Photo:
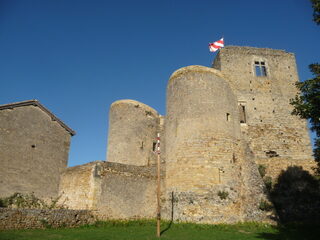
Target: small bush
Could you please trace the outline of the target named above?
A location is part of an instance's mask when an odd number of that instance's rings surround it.
[[[265,176],[266,172],[266,166],[264,165],[260,165],[258,166],[258,170],[259,172],[261,177],[263,178]]]
[[[2,200],[4,207],[13,208],[41,208],[42,205],[44,205],[44,202],[40,199],[36,197],[35,197],[34,193],[29,194],[15,193],[14,194],[6,198],[3,198]]]
[[[260,202],[259,207],[260,210],[265,211],[271,211],[273,209],[273,205],[267,201],[262,199]]]
[[[5,207],[5,205],[4,200],[0,198],[0,207]]]
[[[227,198],[229,194],[228,192],[224,191],[218,191],[217,195],[221,198],[220,199],[224,200],[227,199]]]
[[[56,198],[51,198],[51,200],[47,202],[35,196],[34,193],[26,194],[19,193],[17,192],[10,196],[5,198],[1,198],[0,201],[0,207],[12,208],[16,208],[37,209],[62,209],[65,207],[61,205],[58,206],[57,204],[61,196],[60,196]]]
[[[272,189],[272,178],[270,176],[266,176],[263,180],[267,191],[270,192]]]
[[[51,223],[50,225],[49,222],[45,219],[41,219],[40,221],[43,226],[47,229],[53,228],[52,227]]]

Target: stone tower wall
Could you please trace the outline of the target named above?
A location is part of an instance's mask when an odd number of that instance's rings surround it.
[[[240,139],[240,128],[237,104],[237,100],[227,82],[223,81],[223,75],[218,71],[210,68],[199,66],[190,66],[178,70],[171,76],[167,89],[167,112],[165,129],[166,141],[166,185],[167,199],[172,194],[176,200],[174,212],[177,219],[185,221],[218,222],[230,222],[239,221],[242,215],[241,200],[241,169],[240,164],[243,160],[242,147]],[[224,201],[218,195],[219,191],[228,193],[228,200]],[[168,201],[167,209],[170,209],[170,201]]]
[[[140,166],[146,166],[155,164],[156,158],[155,154],[153,152],[154,144],[160,125],[160,116],[154,109],[142,103],[132,100],[120,100],[115,102],[111,106],[109,116],[109,132],[108,141],[107,160],[110,162],[115,162],[125,164]]]
[[[256,162],[270,167],[267,170],[269,175],[276,177],[280,171],[290,165],[302,165],[309,170],[314,165],[310,141],[306,121],[296,116],[291,115],[292,107],[288,101],[298,93],[295,84],[299,79],[294,55],[280,50],[262,49],[247,47],[240,47],[228,46],[220,51],[212,66],[219,69],[226,77],[238,99],[238,104],[245,106],[245,111],[246,123],[241,123],[241,129],[243,137],[248,143],[255,156]],[[267,76],[256,76],[254,63],[257,61],[264,62],[267,70]]]
[[[44,198],[57,197],[61,173],[67,166],[68,155],[71,135],[56,121],[53,121],[49,115],[36,106],[28,105],[30,106],[17,107],[10,109],[4,109],[0,111],[0,167],[1,171],[0,178],[0,197],[7,197],[15,192],[28,193],[34,192],[36,196]]]
[[[233,160],[233,146],[236,140],[240,138],[240,127],[238,118],[237,103],[236,99],[227,83],[223,81],[218,72],[209,68],[198,66],[191,66],[177,70],[170,78],[167,89],[167,110],[165,134],[166,136],[166,148],[167,188],[174,186],[182,190],[187,190],[204,189],[208,183],[206,179],[210,178],[213,183],[219,183],[219,168],[228,167]],[[201,185],[201,175],[204,179]]]

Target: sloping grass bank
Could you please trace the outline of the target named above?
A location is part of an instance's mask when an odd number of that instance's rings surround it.
[[[273,240],[277,239],[282,240],[303,240],[320,239],[320,225],[293,225],[277,227],[266,224],[256,223],[247,223],[231,225],[205,225],[186,223],[177,223],[171,224],[168,222],[162,222],[162,232],[161,239],[172,240],[200,240],[204,239],[231,240],[245,240],[264,239]],[[125,239],[130,240],[158,239],[155,235],[156,230],[154,221],[127,221],[123,222],[115,221],[99,222],[94,225],[70,229],[65,228],[55,229],[44,229],[5,231],[0,231],[0,240],[42,240],[46,239],[53,240],[90,240],[121,240]]]

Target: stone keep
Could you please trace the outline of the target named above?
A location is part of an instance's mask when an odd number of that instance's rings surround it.
[[[276,178],[281,171],[292,165],[298,165],[309,171],[315,166],[306,122],[291,114],[292,108],[289,101],[297,92],[294,84],[298,79],[294,55],[285,51],[259,48],[229,46],[220,50],[211,68],[200,66],[190,66],[179,69],[172,74],[167,85],[167,111],[166,116],[159,115],[156,110],[142,103],[132,100],[122,100],[114,102],[110,109],[107,162],[93,162],[86,165],[70,168],[63,173],[60,190],[65,196],[65,203],[73,208],[97,210],[98,215],[103,219],[111,219],[150,218],[156,216],[156,179],[155,173],[156,156],[153,154],[157,133],[161,133],[161,176],[162,192],[161,201],[163,218],[168,219],[208,223],[247,221],[268,221],[268,214],[259,209],[259,203],[265,200],[264,184],[258,170],[258,165],[265,165],[268,177]]]
[[[279,174],[281,170],[291,165],[299,165],[310,166],[314,164],[312,156],[312,151],[306,121],[290,114],[293,108],[290,104],[290,99],[294,97],[297,93],[297,89],[294,84],[299,81],[294,54],[279,50],[253,48],[249,47],[239,47],[231,46],[221,50],[213,63],[213,67],[219,70],[225,75],[225,79],[230,85],[238,99],[239,111],[244,116],[240,124],[242,133],[242,138],[247,141],[255,157],[256,163],[268,166],[273,166],[267,168],[267,174],[275,177]]]

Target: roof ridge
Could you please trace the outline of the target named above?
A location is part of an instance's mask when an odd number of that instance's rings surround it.
[[[70,128],[62,121],[57,117],[49,110],[44,106],[36,99],[32,99],[34,100],[29,100],[18,102],[1,105],[0,106],[0,110],[7,109],[12,109],[16,107],[26,106],[30,106],[31,105],[39,107],[39,108],[50,116],[53,121],[57,121],[61,126],[73,136],[77,133],[76,132]]]

